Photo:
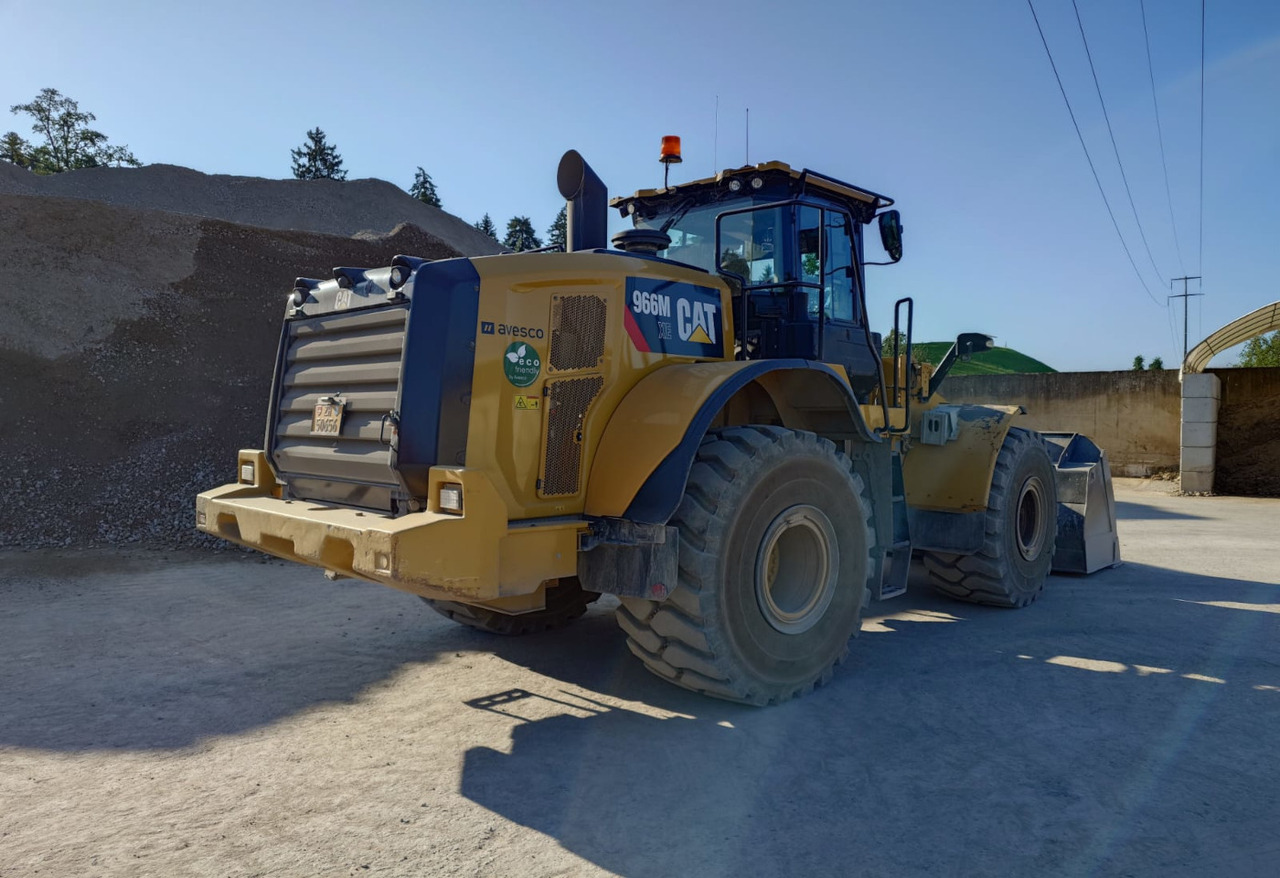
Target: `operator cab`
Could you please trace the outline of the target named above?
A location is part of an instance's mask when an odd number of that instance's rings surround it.
[[[739,328],[734,350],[738,359],[799,358],[843,365],[857,395],[864,400],[878,382],[880,337],[871,333],[867,322],[863,262],[863,227],[879,216],[883,244],[895,263],[901,254],[901,225],[891,199],[808,170],[798,171],[778,161],[721,172],[715,177],[613,200],[611,204],[632,221],[635,229],[614,238],[625,248],[632,237],[658,256],[728,278],[734,293],[735,325]]]

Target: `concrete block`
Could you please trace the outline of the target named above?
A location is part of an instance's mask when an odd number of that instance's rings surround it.
[[[1221,384],[1220,380],[1216,375],[1209,373],[1192,373],[1183,376],[1182,381],[1181,394],[1183,398],[1207,398],[1220,399],[1221,393],[1220,388]]]
[[[1216,441],[1216,423],[1209,423],[1185,422],[1181,425],[1181,444],[1182,448],[1191,447],[1215,447]]]
[[[1183,398],[1182,403],[1182,423],[1216,423],[1220,401],[1215,398]]]
[[[1182,491],[1190,493],[1207,493],[1212,491],[1214,478],[1214,472],[1191,472],[1183,471],[1180,477],[1180,486]]]
[[[1215,449],[1211,447],[1182,447],[1181,452],[1181,472],[1212,472],[1214,469]]]

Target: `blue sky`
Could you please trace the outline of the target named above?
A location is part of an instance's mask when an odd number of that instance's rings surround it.
[[[906,258],[898,266],[869,269],[870,305],[883,330],[897,296],[915,296],[920,340],[942,340],[962,331],[983,331],[1062,370],[1126,369],[1136,353],[1177,363],[1182,331],[1165,306],[1170,276],[1203,275],[1204,298],[1191,300],[1191,341],[1280,295],[1280,2],[1207,0],[1203,244],[1201,252],[1199,182],[1200,0],[1146,0],[1153,66],[1181,254],[1175,244],[1161,166],[1138,0],[1077,0],[1112,125],[1155,267],[1142,245],[1110,144],[1069,0],[1037,0],[1036,8],[1117,220],[1154,301],[1145,292],[1119,243],[1080,149],[1025,0],[902,2],[491,2],[59,3],[0,0],[0,105],[26,102],[42,87],[56,87],[98,115],[97,126],[144,161],[180,164],[211,173],[288,177],[290,149],[318,124],[340,150],[351,177],[381,177],[407,187],[418,164],[433,174],[446,209],[472,222],[487,211],[501,227],[512,214],[530,215],[541,233],[560,207],[553,173],[564,149],[579,148],[616,196],[661,183],[660,135],[681,134],[686,160],[675,177],[701,176],[744,161],[744,109],[751,108],[750,161],[777,159],[818,170],[893,196],[904,214]],[[22,117],[10,116],[0,129],[28,133]]]

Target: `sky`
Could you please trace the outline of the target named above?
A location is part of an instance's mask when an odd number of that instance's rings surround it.
[[[28,102],[42,87],[55,87],[98,116],[95,126],[147,163],[174,163],[210,173],[289,177],[291,150],[317,125],[339,150],[350,178],[379,177],[408,188],[418,165],[432,174],[445,209],[472,223],[487,212],[501,228],[514,215],[529,215],[541,234],[561,207],[554,180],[559,156],[570,147],[582,152],[615,196],[661,184],[660,137],[681,135],[685,162],[673,169],[672,182],[710,175],[716,169],[773,160],[813,169],[893,197],[903,215],[905,257],[897,266],[867,268],[873,328],[887,330],[895,298],[915,297],[917,340],[936,341],[979,330],[1062,371],[1126,369],[1139,354],[1175,367],[1183,348],[1181,299],[1169,306],[1170,278],[1192,274],[1189,331],[1191,345],[1225,323],[1280,296],[1280,4],[1271,0],[1205,0],[1203,201],[1200,194],[1201,0],[1145,0],[1152,63],[1148,66],[1139,0],[1076,0],[1135,210],[1130,207],[1070,0],[1035,0],[1035,8],[1121,234],[1117,235],[1078,141],[1026,0],[848,0],[844,2],[505,2],[139,2],[0,0],[0,106]],[[29,137],[26,117],[8,116],[0,125]],[[1162,167],[1152,81],[1167,162]]]

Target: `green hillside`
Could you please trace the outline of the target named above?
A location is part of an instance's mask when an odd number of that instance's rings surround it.
[[[988,351],[974,355],[969,361],[958,361],[949,373],[953,376],[988,374],[1007,374],[1049,372],[1056,371],[1044,363],[1010,348],[996,347]],[[937,366],[951,346],[952,342],[928,342],[915,344],[912,349],[916,359]]]

